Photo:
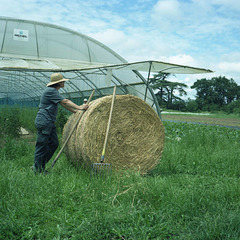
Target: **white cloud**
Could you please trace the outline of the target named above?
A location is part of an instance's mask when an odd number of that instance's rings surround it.
[[[218,73],[217,77],[221,75],[227,77],[229,79],[231,78],[240,85],[240,61],[235,61],[237,62],[228,61],[230,62],[220,62],[216,64],[216,73]],[[216,77],[216,74],[215,75]]]
[[[180,4],[179,3],[177,0],[161,0],[157,2],[157,3],[153,8],[151,16],[152,20],[152,22],[163,30],[165,31],[170,29],[174,28],[174,23],[181,18]]]
[[[240,69],[240,62],[221,62],[217,64],[219,71],[227,73],[234,72],[238,73],[239,75]]]
[[[177,55],[168,57],[162,57],[163,60],[167,62],[172,63],[188,66],[199,67],[199,66],[196,59],[195,60],[192,56],[184,54],[179,54],[181,55]]]
[[[212,0],[212,4],[215,4],[221,6],[221,10],[223,11],[227,11],[231,10],[237,12],[235,11],[240,11],[240,1],[236,0]]]
[[[114,29],[106,29],[105,31],[97,32],[90,34],[91,37],[94,38],[99,41],[103,43],[108,46],[112,46],[114,48],[120,45],[120,44],[124,44],[128,39],[128,38],[124,32]]]
[[[159,0],[155,6],[154,5],[153,12],[153,17],[157,18],[160,17],[168,19],[175,19],[180,17],[181,16],[180,5],[178,1],[176,0]]]

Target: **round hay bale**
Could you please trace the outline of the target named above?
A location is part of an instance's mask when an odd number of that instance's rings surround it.
[[[155,167],[158,163],[163,152],[164,140],[164,127],[159,117],[156,113],[149,105],[139,98],[131,95],[116,95],[106,149],[104,162],[112,164],[114,169],[132,169],[137,170],[144,174]],[[93,100],[89,105],[89,108],[83,115],[65,148],[65,152],[68,158],[76,165],[85,165],[89,166],[92,163],[100,162],[107,126],[112,99],[112,95]],[[77,120],[80,112],[71,115],[63,130],[63,142],[65,141],[74,124]]]

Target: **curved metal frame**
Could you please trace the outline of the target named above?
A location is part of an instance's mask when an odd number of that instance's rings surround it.
[[[119,61],[122,63],[127,63],[127,61],[111,49],[105,45],[98,41],[90,37],[80,33],[67,28],[52,24],[27,20],[22,20],[13,18],[1,17],[0,16],[0,20],[4,20],[6,22],[5,27],[5,31],[6,33],[7,26],[9,21],[16,22],[23,22],[33,24],[36,36],[37,55],[40,57],[39,54],[38,37],[37,26],[45,26],[50,27],[71,33],[80,37],[84,41],[86,42],[87,52],[88,50],[88,55],[90,62],[92,59],[91,50],[89,44],[91,42],[104,49],[115,57]],[[96,72],[92,71],[93,72],[85,74],[82,72],[73,72],[76,76],[81,78],[92,90],[95,87],[101,97],[103,95],[102,91],[96,86],[96,84],[87,77],[87,74],[99,74],[106,75],[106,68],[99,69],[96,70]],[[157,113],[161,118],[160,109],[156,97],[148,83],[142,75],[137,71],[133,70],[132,72],[138,77],[140,78],[142,82],[146,85],[146,95],[148,90],[156,107]],[[28,72],[24,71],[25,78],[27,74],[29,77],[27,80],[33,83],[32,90],[33,88],[35,92],[39,92],[39,96],[35,96],[37,97],[41,96],[39,88],[43,90],[43,86],[37,82],[45,83],[40,77],[32,75]],[[116,75],[112,74],[111,82],[115,85],[119,85],[124,94],[129,92],[122,80],[117,77]],[[71,88],[77,90],[84,97],[83,91],[75,84],[70,81]],[[68,95],[71,99],[71,94],[63,89],[64,93]],[[39,71],[37,73],[41,74],[42,76],[47,77],[43,72]],[[2,52],[4,44],[4,37],[1,48],[1,52]],[[32,77],[38,80],[38,81],[34,81],[31,79]],[[34,84],[37,85],[38,87],[34,87]],[[110,87],[105,87],[108,88]]]

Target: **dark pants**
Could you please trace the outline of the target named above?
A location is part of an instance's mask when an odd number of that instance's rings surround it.
[[[48,125],[50,126],[40,126],[36,125],[36,127],[38,131],[37,139],[35,149],[35,158],[34,163],[35,169],[37,172],[41,172],[45,170],[45,166],[48,161],[49,161],[59,145],[58,138],[56,130],[56,126],[53,124]]]

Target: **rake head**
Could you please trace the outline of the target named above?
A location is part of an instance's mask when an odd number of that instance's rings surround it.
[[[112,173],[112,164],[108,163],[92,163],[91,166],[91,176],[96,176],[105,178],[111,175]]]

